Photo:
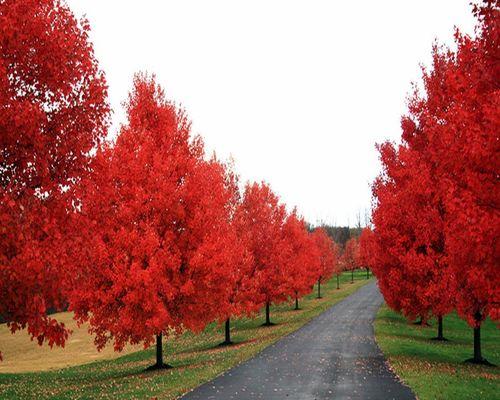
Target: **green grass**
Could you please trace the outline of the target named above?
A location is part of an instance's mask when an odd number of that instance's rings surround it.
[[[437,322],[432,322],[432,327],[423,327],[414,325],[407,322],[404,317],[394,312],[384,305],[379,311],[375,324],[375,330],[377,342],[388,359],[390,364],[394,370],[413,390],[420,400],[433,399],[452,399],[456,400],[465,399],[498,399],[500,395],[500,368],[474,365],[463,362],[473,356],[473,330],[454,313],[444,317],[444,336],[450,341],[444,342],[437,342],[430,339],[437,336]],[[496,366],[500,365],[500,330],[488,319],[483,325],[481,331],[483,356]]]
[[[347,272],[341,276],[341,290],[336,290],[336,278],[321,286],[323,299],[315,299],[315,292],[300,301],[301,311],[293,311],[293,303],[271,307],[271,320],[277,325],[270,327],[260,327],[264,319],[262,312],[253,319],[244,319],[235,320],[232,325],[232,339],[237,345],[222,348],[217,346],[223,339],[223,327],[212,324],[202,333],[197,335],[186,333],[181,336],[168,341],[165,351],[165,361],[174,366],[174,369],[150,372],[144,372],[144,369],[155,362],[155,349],[151,348],[123,356],[114,360],[103,361],[52,371],[32,373],[0,374],[0,399],[89,399],[140,399],[144,398],[173,399],[187,391],[211,379],[235,365],[253,356],[285,335],[296,330],[335,303],[341,300],[368,282],[364,271],[356,271],[354,284],[350,284],[351,274]]]

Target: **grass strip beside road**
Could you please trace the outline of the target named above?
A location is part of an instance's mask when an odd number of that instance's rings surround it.
[[[408,323],[404,317],[383,305],[379,311],[375,323],[375,330],[377,342],[397,375],[412,388],[420,400],[471,399],[498,399],[500,390],[500,331],[491,320],[485,321],[481,329],[483,356],[498,367],[479,366],[463,362],[473,356],[473,330],[454,313],[444,317],[444,335],[449,341],[441,342],[432,340],[437,334],[437,322],[432,322],[432,327],[419,326]]]

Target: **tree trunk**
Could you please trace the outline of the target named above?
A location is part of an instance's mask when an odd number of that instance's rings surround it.
[[[299,310],[299,307],[298,298],[296,294],[295,301],[295,310]]]
[[[482,363],[483,359],[482,357],[481,346],[480,326],[478,324],[478,326],[474,328],[474,353],[473,362],[478,363]]]
[[[266,320],[263,326],[269,326],[273,325],[270,320],[270,305],[269,300],[267,303],[266,301],[265,312],[266,316]]]
[[[321,290],[320,286],[321,284],[321,278],[319,278],[318,281],[318,291],[317,298],[320,299],[321,299]]]
[[[438,316],[438,334],[436,338],[433,339],[436,340],[441,341],[445,341],[448,340],[444,337],[443,332],[443,316]]]
[[[172,368],[169,364],[165,364],[163,360],[163,348],[162,337],[162,333],[161,333],[157,335],[156,336],[156,363],[153,365],[146,368],[146,370],[150,370],[167,369]]]
[[[163,361],[163,352],[162,339],[162,335],[160,332],[160,334],[156,336],[156,367],[158,368],[162,368],[164,364]]]
[[[221,344],[220,342],[219,346],[228,346],[233,344],[232,340],[231,342],[230,331],[230,318],[228,317],[225,322],[225,339]]]
[[[338,273],[336,277],[337,279],[337,289],[340,289],[339,280],[339,275]]]
[[[480,312],[476,312],[474,316],[476,324],[473,331],[474,333],[474,355],[472,359],[466,360],[472,363],[479,364],[489,364],[487,360],[483,359],[482,355],[481,346],[481,337],[480,326],[482,317]]]
[[[227,318],[225,322],[225,343],[227,344],[231,344],[230,331],[230,318]]]
[[[225,338],[224,342],[220,343],[219,347],[220,346],[226,346],[231,345],[234,343],[231,341],[230,332],[230,318],[228,317],[225,322]]]
[[[369,279],[369,268],[366,268],[366,272],[367,272],[366,278]]]
[[[354,283],[354,269],[352,269],[351,272],[351,283]]]
[[[475,316],[476,327],[474,327],[474,357],[470,359],[466,360],[468,362],[490,366],[494,366],[495,365],[489,362],[489,361],[482,357],[481,344],[481,324],[482,316],[480,312],[476,312]]]
[[[444,317],[440,316],[438,318],[438,340],[444,340],[443,331],[443,318]]]

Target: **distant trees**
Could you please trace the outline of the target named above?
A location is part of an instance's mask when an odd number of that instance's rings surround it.
[[[312,269],[315,281],[318,285],[317,299],[321,298],[321,283],[327,280],[336,272],[339,261],[339,246],[331,239],[323,228],[318,228],[313,231],[312,235],[317,247],[319,259],[319,267]]]
[[[344,246],[346,242],[350,239],[351,235],[351,229],[348,227],[342,227],[327,225],[324,224],[320,226],[332,239],[336,243],[342,246]]]
[[[282,270],[286,271],[286,287],[287,293],[291,298],[295,300],[295,310],[299,310],[299,298],[310,292],[315,282],[315,278],[314,271],[317,271],[320,267],[319,251],[311,235],[307,230],[304,221],[296,215],[296,210],[288,215],[283,227],[281,246],[280,245],[281,266]]]
[[[340,263],[345,271],[351,271],[351,283],[354,283],[354,270],[358,268],[359,264],[359,243],[357,238],[353,237],[347,241],[344,250],[342,254]]]
[[[372,263],[373,249],[372,250],[373,242],[373,232],[371,228],[367,226],[362,231],[359,240],[358,265],[365,268],[367,273],[367,279],[369,279],[370,264]]]
[[[440,320],[438,338],[442,338],[442,316],[454,308],[474,329],[474,356],[470,361],[476,363],[488,363],[482,356],[480,341],[480,326],[487,316],[498,322],[500,315],[500,278],[497,272],[499,255],[497,240],[500,232],[500,193],[498,183],[500,117],[498,112],[499,94],[499,2],[491,0],[472,7],[478,22],[474,38],[457,31],[455,35],[456,51],[442,47],[434,46],[432,69],[423,71],[424,95],[414,92],[409,103],[409,114],[402,119],[402,144],[397,148],[387,143],[380,147],[384,171],[374,184],[375,209],[373,217],[375,242],[372,265],[387,303],[409,316],[426,318],[432,314]]]

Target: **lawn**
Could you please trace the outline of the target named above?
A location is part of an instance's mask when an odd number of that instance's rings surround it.
[[[64,323],[73,332],[66,343],[64,348],[59,347],[37,346],[36,342],[32,341],[25,330],[12,335],[6,324],[0,324],[0,350],[5,358],[0,364],[0,373],[44,371],[65,368],[95,361],[112,359],[143,349],[143,345],[128,346],[120,353],[115,353],[112,346],[108,346],[98,353],[92,338],[88,333],[88,324],[79,327],[73,317],[73,313],[67,312],[57,313],[57,320]]]
[[[115,359],[94,362],[62,369],[27,373],[0,373],[0,399],[81,399],[85,398],[102,399],[140,399],[144,398],[173,399],[239,363],[251,357],[283,336],[296,330],[332,305],[341,300],[368,282],[365,271],[356,271],[354,284],[350,284],[351,274],[347,272],[341,276],[341,290],[336,290],[336,278],[322,286],[322,300],[315,299],[316,291],[300,302],[301,311],[294,311],[292,303],[271,307],[271,320],[277,324],[270,327],[260,327],[264,319],[263,313],[250,320],[245,318],[234,321],[232,325],[232,339],[237,343],[230,347],[217,347],[223,339],[223,327],[212,324],[201,334],[195,335],[187,333],[166,342],[165,361],[174,366],[174,369],[144,373],[145,368],[155,362],[154,348],[134,352]],[[80,357],[81,347],[72,346],[65,358]],[[9,347],[9,337],[2,336],[1,348]],[[51,364],[51,353],[43,349],[46,362]],[[37,368],[44,368],[38,363]],[[11,350],[9,357],[14,354]]]
[[[394,312],[384,305],[379,311],[375,324],[376,339],[383,352],[388,358],[390,364],[394,370],[413,390],[420,400],[435,399],[452,399],[456,400],[465,399],[498,399],[500,390],[500,330],[489,319],[485,322],[481,330],[483,356],[498,367],[479,366],[463,362],[472,357],[473,349],[473,336],[472,329],[454,313],[444,317],[444,335],[450,341],[444,342],[437,342],[430,339],[437,335],[437,322],[432,323],[432,327],[423,327],[410,324],[400,315]]]

